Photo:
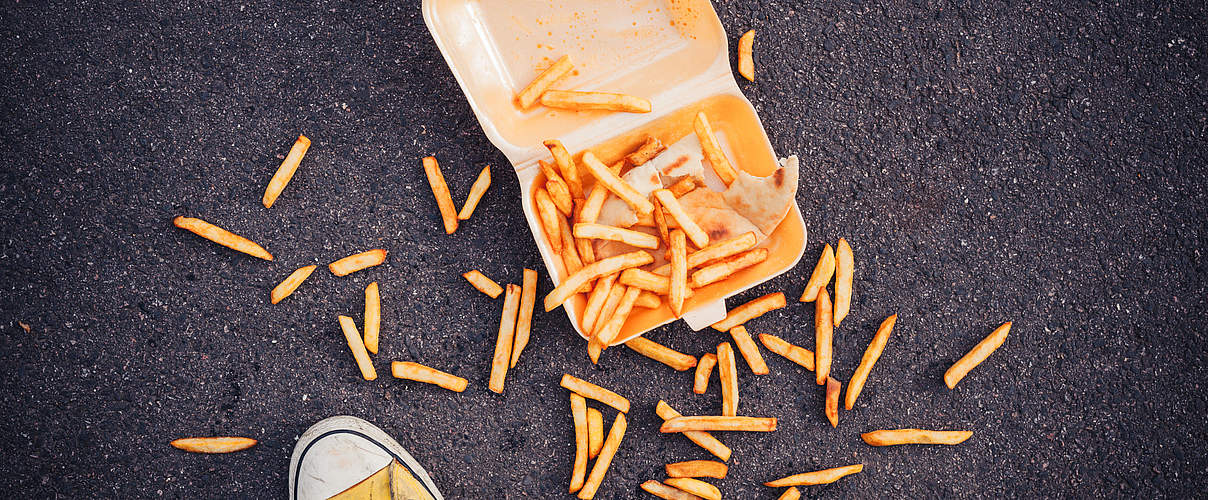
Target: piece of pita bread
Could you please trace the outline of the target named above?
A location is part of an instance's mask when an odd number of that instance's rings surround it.
[[[756,177],[740,170],[735,180],[723,194],[725,202],[748,221],[756,226],[765,234],[770,234],[779,224],[787,214],[794,200],[798,185],[798,158],[794,155],[780,160],[780,167],[772,175],[765,177]],[[735,235],[743,233],[739,231]]]
[[[759,242],[765,238],[765,233],[750,221],[728,205],[723,194],[706,188],[698,188],[677,199],[684,210],[708,235],[711,242],[718,242],[728,240],[748,232],[754,232]]]
[[[636,224],[639,218],[636,212],[625,202],[611,193],[602,206],[597,222],[601,224],[619,227],[628,228]],[[649,197],[652,192],[663,187],[658,171],[652,166],[653,161],[631,169],[623,175],[622,179],[630,185],[644,197]]]
[[[688,134],[682,139],[671,145],[664,151],[644,165],[650,165],[658,171],[663,180],[664,186],[669,186],[686,176],[690,177],[702,184],[704,183],[704,176],[703,155],[700,143],[695,134]]]

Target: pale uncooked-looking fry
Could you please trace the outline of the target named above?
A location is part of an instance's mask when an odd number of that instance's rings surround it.
[[[625,343],[626,346],[642,355],[671,367],[678,371],[685,371],[697,365],[697,359],[690,355],[684,354],[662,345],[642,337],[637,337]]]
[[[659,247],[658,237],[645,233],[617,227],[593,223],[575,223],[573,236],[580,238],[599,239],[622,242],[638,248],[655,249]]]
[[[581,330],[589,336],[595,331],[594,326],[610,293],[617,276],[613,274],[601,278],[597,280],[592,291],[589,296],[582,315]]]
[[[768,248],[756,248],[702,268],[692,273],[690,285],[695,288],[703,287],[729,277],[738,271],[764,262],[768,256]]]
[[[514,368],[521,354],[529,342],[533,310],[535,305],[537,281],[537,271],[525,268],[523,272],[520,303],[518,312],[510,364]]]
[[[640,166],[657,156],[666,148],[658,139],[652,136],[646,136],[642,145],[631,153],[626,156],[626,160],[633,166]]]
[[[738,70],[740,74],[749,81],[754,82],[753,43],[756,30],[752,29],[743,34],[740,38],[737,45],[738,63]]]
[[[513,284],[508,284],[506,290],[490,373],[488,387],[492,392],[499,393],[503,392],[514,340],[515,328],[521,293],[520,287]]]
[[[588,436],[588,458],[595,459],[598,455],[603,445],[604,440],[603,423],[603,417],[602,412],[595,408],[587,407],[587,414]]]
[[[848,383],[845,395],[845,408],[851,411],[864,385],[871,370],[881,355],[896,322],[897,315],[895,314],[885,319],[877,331],[862,357],[861,361]]]
[[[654,480],[648,480],[639,485],[643,490],[659,498],[666,500],[699,500],[700,497],[666,485]]]
[[[257,439],[242,437],[194,437],[192,438],[182,438],[171,441],[171,445],[176,448],[186,451],[196,453],[229,453],[242,450],[247,449],[257,444]]]
[[[725,463],[709,460],[693,460],[667,464],[665,467],[666,475],[673,478],[678,477],[707,477],[719,479],[724,479],[728,471],[728,467]]]
[[[385,260],[388,252],[384,249],[374,249],[344,257],[329,264],[329,269],[334,275],[342,277],[357,271],[382,264]]]
[[[635,307],[648,308],[656,308],[663,304],[661,298],[650,291],[642,291],[639,295],[635,303]]]
[[[586,406],[585,399],[579,394],[571,393],[570,398],[576,449],[569,490],[572,494],[582,488],[584,482],[589,449],[589,441]]]
[[[815,345],[816,383],[820,385],[824,384],[829,375],[832,358],[833,330],[832,307],[828,292],[824,288],[819,290],[815,304]]]
[[[492,298],[497,298],[503,292],[503,288],[498,283],[482,274],[479,270],[474,269],[461,275],[476,289]]]
[[[313,272],[318,267],[315,265],[310,265],[299,268],[292,273],[284,280],[271,290],[270,296],[272,304],[276,304],[293,293]]]
[[[581,162],[597,180],[602,185],[626,203],[641,215],[650,214],[653,210],[653,204],[644,196],[623,180],[615,173],[598,160],[591,151],[583,153]]]
[[[266,260],[273,261],[273,256],[264,248],[248,239],[200,219],[177,216],[173,221],[175,226],[192,232],[206,239],[237,251]]]
[[[616,93],[548,90],[540,98],[541,104],[548,107],[555,108],[577,110],[601,110],[637,113],[647,113],[652,110],[650,100],[634,96]]]
[[[366,288],[364,293],[365,297],[365,303],[363,319],[365,348],[371,353],[378,354],[381,315],[379,286],[377,282],[372,282]]]
[[[791,344],[776,336],[768,334],[760,334],[760,339],[764,346],[769,350],[811,371],[815,371],[815,354],[810,350]]]
[[[814,269],[800,298],[800,302],[810,302],[815,300],[819,291],[823,289],[833,276],[836,267],[834,252],[830,245],[826,244],[818,261]]]
[[[982,362],[999,347],[1004,343],[1012,325],[1012,322],[1006,322],[981,341],[971,350],[950,367],[945,373],[944,380],[949,389],[953,389],[971,370]]]
[[[695,180],[688,176],[686,176],[678,181],[667,189],[677,198],[680,198],[697,187]]]
[[[701,356],[695,371],[694,378],[693,392],[697,394],[704,394],[707,390],[711,374],[718,361],[717,356],[713,353],[707,353]]]
[[[683,477],[679,478],[670,478],[663,481],[668,485],[697,496],[706,500],[721,500],[721,493],[716,487],[703,481],[692,478]]]
[[[837,244],[836,257],[835,283],[834,288],[835,295],[833,319],[837,328],[849,312],[852,297],[853,285],[854,261],[852,249],[845,239],[841,238]]]
[[[310,145],[311,141],[305,135],[299,135],[286,157],[282,162],[266,187],[262,200],[263,205],[270,209],[278,197],[291,180]]]
[[[664,189],[658,189],[653,193],[667,213],[673,218],[697,248],[704,248],[708,246],[709,242],[709,238],[707,234],[687,213],[682,207],[671,191]]]
[[[601,330],[593,341],[598,342],[603,349],[611,346],[618,336],[622,327],[627,320],[631,312],[640,290],[632,287],[627,287],[616,309],[603,329]]]
[[[781,479],[764,483],[764,485],[769,487],[802,486],[824,484],[831,483],[845,476],[861,472],[863,467],[861,463],[848,466],[828,469],[789,476]]]
[[[375,380],[377,377],[376,371],[370,359],[365,347],[363,339],[358,331],[355,323],[350,317],[341,315],[338,318],[340,326],[352,354],[364,379],[367,380]]]
[[[717,139],[705,113],[701,111],[696,116],[694,122],[694,131],[701,144],[704,155],[719,178],[728,186],[736,179],[737,174],[721,147]]]
[[[534,192],[534,202],[537,210],[537,214],[545,233],[546,240],[554,253],[560,254],[562,250],[562,244],[560,235],[559,222],[562,218],[556,206],[545,189],[539,188]]]
[[[471,187],[465,203],[457,215],[458,220],[469,220],[484,194],[489,188],[491,183],[490,166],[488,165],[481,170],[479,175]]]
[[[570,154],[559,140],[545,140],[543,143],[549,150],[570,190],[571,195],[575,198],[584,198],[584,192],[583,185],[576,166]]]
[[[781,292],[775,292],[758,298],[729,311],[725,318],[711,326],[717,330],[725,332],[732,328],[773,310],[785,307],[785,295]]]
[[[774,417],[722,416],[686,416],[674,418],[666,421],[660,428],[660,432],[667,433],[693,431],[736,431],[759,432],[771,432],[776,430],[778,420]]]
[[[742,355],[753,373],[759,375],[768,374],[769,370],[760,352],[758,347],[744,326],[740,325],[730,329],[730,333],[738,350]]]
[[[726,446],[707,432],[703,431],[688,431],[681,433],[687,438],[723,461],[728,461],[732,451]],[[656,406],[656,414],[665,421],[683,416],[664,401],[660,400]]]
[[[795,486],[787,489],[777,500],[800,500],[801,496],[800,490]]]
[[[684,302],[688,294],[687,275],[687,246],[685,233],[679,229],[670,232],[670,248],[668,257],[671,262],[672,270],[669,285],[668,302],[675,317],[682,316]]]
[[[585,284],[594,279],[610,274],[619,272],[632,267],[637,267],[648,264],[653,261],[653,257],[645,251],[636,251],[600,260],[584,267],[577,272],[569,276],[544,297],[543,304],[545,311],[550,311],[560,306]]]
[[[555,205],[563,216],[568,217],[573,214],[573,198],[566,182],[554,168],[553,164],[540,159],[538,163],[546,178],[545,187]]]
[[[973,435],[973,431],[944,431],[917,429],[895,429],[891,430],[877,430],[861,434],[862,439],[868,444],[874,446],[883,446],[915,444],[957,445],[963,442]]]
[[[469,383],[465,378],[459,377],[418,363],[394,361],[391,365],[392,377],[432,384],[454,392],[463,392]]]
[[[841,383],[832,377],[828,377],[826,382],[825,393],[825,402],[824,411],[827,418],[833,427],[837,427],[838,422],[839,400],[839,395],[841,391]]]
[[[559,383],[562,387],[579,394],[587,398],[594,399],[614,408],[623,413],[627,413],[630,407],[630,403],[627,399],[612,391],[570,375],[565,373]]]
[[[423,158],[423,166],[432,191],[436,200],[446,233],[451,234],[455,232],[458,226],[457,212],[452,200],[450,192],[436,159],[431,156]]]
[[[577,495],[580,500],[589,500],[593,498],[604,478],[619,447],[627,428],[627,421],[624,413],[618,413],[598,456],[584,485]]]
[[[540,96],[548,90],[552,85],[565,76],[572,70],[574,66],[571,61],[569,55],[564,55],[542,72],[517,95],[517,101],[522,109],[528,109],[538,100]]]
[[[727,341],[717,345],[718,370],[722,396],[722,415],[732,417],[737,415],[739,396],[737,382],[737,374],[736,363],[731,345]]]

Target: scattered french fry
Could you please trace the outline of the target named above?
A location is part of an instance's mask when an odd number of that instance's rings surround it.
[[[668,485],[697,496],[706,500],[721,500],[721,493],[716,487],[703,481],[694,478],[683,477],[679,478],[669,478],[663,482]]]
[[[760,334],[760,339],[764,346],[769,350],[811,371],[815,371],[815,354],[810,350],[791,344],[776,336],[768,334]]]
[[[423,166],[432,191],[436,200],[446,233],[451,234],[455,232],[458,226],[457,212],[452,200],[450,192],[436,159],[432,156],[423,158]]]
[[[777,480],[764,483],[764,485],[769,487],[802,486],[824,484],[832,483],[845,476],[861,472],[863,467],[861,463],[853,465],[811,472],[793,475]]]
[[[263,205],[270,209],[276,200],[293,177],[310,145],[311,141],[305,135],[299,135],[286,157],[275,172],[265,190],[262,200]]]
[[[800,490],[795,486],[787,489],[777,500],[800,500],[801,496]]]
[[[649,291],[642,291],[639,295],[635,303],[635,307],[647,308],[649,309],[656,308],[662,305],[662,301],[660,297]]]
[[[470,190],[465,203],[457,215],[458,220],[468,220],[471,216],[484,195],[491,185],[490,165],[483,168]]]
[[[555,83],[571,72],[574,66],[570,59],[569,55],[564,55],[542,72],[527,86],[522,91],[518,93],[517,98],[518,103],[522,109],[528,109]]]
[[[573,236],[580,238],[599,239],[622,242],[638,248],[655,249],[659,247],[659,241],[656,236],[641,232],[610,226],[593,223],[575,223]]]
[[[826,382],[825,393],[825,414],[832,427],[837,427],[838,422],[839,400],[839,396],[841,389],[841,383],[832,377],[828,377]]]
[[[671,367],[678,371],[685,371],[697,365],[697,359],[690,355],[684,354],[662,345],[642,337],[637,337],[625,343],[626,346],[642,355]]]
[[[503,288],[498,283],[482,274],[479,270],[474,269],[461,275],[476,289],[492,298],[497,298],[503,292]]]
[[[849,312],[852,297],[853,285],[854,261],[852,249],[845,239],[841,238],[837,244],[836,255],[836,265],[834,290],[835,294],[833,318],[835,327],[838,327]]]
[[[292,273],[284,280],[271,290],[270,296],[272,304],[276,304],[293,293],[313,272],[318,267],[315,265],[310,265],[299,268]]]
[[[615,173],[598,160],[591,151],[583,153],[581,162],[597,180],[602,185],[633,208],[640,215],[650,214],[653,210],[653,204],[644,196],[623,180]]]
[[[376,371],[370,359],[365,347],[364,342],[360,334],[357,330],[355,322],[350,317],[341,315],[338,318],[341,329],[362,375],[365,380],[375,380],[377,377]]]
[[[374,249],[348,256],[333,262],[328,265],[329,269],[334,275],[342,277],[357,271],[382,264],[385,260],[388,252],[384,249]]]
[[[710,240],[706,232],[687,214],[671,191],[667,189],[661,189],[654,191],[654,195],[662,206],[675,221],[697,248],[704,248],[708,246]]]
[[[893,314],[884,320],[863,355],[860,363],[849,381],[845,395],[845,409],[851,411],[861,391],[871,370],[881,355],[896,322],[897,315]]]
[[[600,110],[636,113],[647,113],[652,110],[650,100],[624,94],[597,92],[589,92],[558,90],[548,90],[540,98],[541,104],[551,108],[569,109],[578,111],[591,110]]]
[[[492,363],[488,386],[491,391],[497,393],[503,393],[505,381],[514,340],[515,329],[519,306],[521,291],[520,287],[513,284],[508,284],[506,290]]]
[[[724,479],[728,471],[728,467],[725,463],[709,460],[693,460],[667,464],[665,467],[666,475],[673,478],[682,477],[707,477],[719,479]]]
[[[547,147],[558,166],[562,177],[568,185],[571,195],[575,198],[579,199],[584,197],[584,192],[583,185],[576,166],[570,154],[559,140],[545,140],[543,144]]]
[[[726,341],[717,346],[718,370],[722,396],[722,415],[732,417],[737,415],[739,396],[737,382],[737,374],[736,363],[731,345]]]
[[[624,413],[618,413],[598,456],[584,485],[577,495],[580,500],[589,500],[593,498],[610,466],[622,440],[627,428],[627,421]]]
[[[971,370],[982,362],[999,347],[1004,343],[1013,323],[1007,322],[996,329],[979,343],[945,372],[944,380],[949,389],[953,389]]]
[[[687,438],[723,461],[728,461],[731,455],[731,450],[717,439],[707,432],[701,431],[687,431],[682,433]],[[664,401],[660,400],[656,406],[656,414],[665,421],[683,416]]]
[[[671,262],[672,269],[669,286],[668,302],[673,313],[677,317],[682,316],[684,302],[688,294],[687,273],[687,246],[685,233],[679,229],[670,232],[670,251],[668,257]]]
[[[727,278],[739,271],[763,262],[767,259],[769,251],[765,248],[756,248],[714,264],[704,267],[692,273],[690,285],[695,288],[700,288]]]
[[[753,373],[759,375],[768,374],[769,370],[760,352],[758,347],[746,329],[742,324],[730,329],[730,333],[738,350],[742,355]]]
[[[526,268],[523,272],[520,303],[519,307],[511,356],[510,367],[515,367],[521,354],[529,342],[531,328],[532,316],[535,304],[537,282],[538,276],[536,271]]]
[[[617,279],[617,275],[613,274],[601,278],[597,280],[592,291],[588,297],[582,316],[581,330],[590,336],[594,329],[595,324],[613,287],[613,283]]]
[[[690,177],[686,176],[668,188],[667,188],[677,199],[682,197],[696,188],[696,181]]]
[[[573,423],[575,434],[576,449],[569,491],[573,493],[578,491],[582,488],[585,477],[589,451],[589,440],[586,405],[585,399],[580,394],[570,393],[570,399]]]
[[[588,398],[596,400],[616,409],[623,413],[628,413],[630,406],[629,401],[625,398],[614,392],[597,385],[572,376],[568,374],[564,374],[561,380],[560,385],[564,388]]]
[[[740,74],[749,81],[754,82],[753,43],[755,34],[755,30],[752,29],[743,34],[740,38],[737,45],[738,63],[738,70]]]
[[[563,219],[548,192],[544,189],[539,188],[535,191],[534,198],[538,217],[545,232],[547,242],[554,253],[560,254],[562,250],[562,242],[560,234],[560,221]]]
[[[230,453],[247,449],[257,444],[257,439],[242,437],[195,437],[193,438],[182,438],[171,441],[171,445],[176,448],[193,453],[205,453],[209,454],[222,453]]]
[[[381,315],[380,308],[380,294],[379,287],[377,282],[372,282],[365,288],[365,305],[363,318],[364,324],[364,340],[366,349],[371,353],[378,354]]]
[[[721,147],[713,131],[706,114],[702,111],[697,114],[694,123],[694,131],[701,144],[704,155],[719,178],[728,186],[737,178],[737,174]]]
[[[469,383],[466,379],[417,363],[396,361],[391,363],[391,374],[396,378],[422,382],[432,384],[454,392],[463,392]]]
[[[569,218],[573,213],[573,198],[569,188],[566,182],[554,168],[552,164],[543,160],[539,160],[538,162],[546,177],[545,187],[551,199],[562,215]]]
[[[862,439],[868,444],[874,446],[884,446],[914,444],[958,445],[972,436],[973,431],[943,431],[916,429],[895,429],[893,430],[877,430],[861,434]]]
[[[833,326],[832,315],[832,307],[828,292],[824,288],[819,291],[815,304],[815,325],[816,341],[815,348],[816,382],[820,385],[824,384],[829,375],[832,358]]]
[[[712,353],[707,353],[702,355],[697,365],[694,377],[694,381],[693,392],[697,394],[704,394],[707,390],[710,377],[714,368],[718,362],[717,356]]]
[[[659,498],[666,500],[699,500],[700,497],[666,485],[654,480],[647,480],[640,485],[643,490]]]
[[[807,283],[805,290],[800,298],[800,302],[810,302],[816,300],[819,290],[823,290],[834,274],[836,265],[834,251],[830,245],[826,244],[820,257]]]
[[[652,136],[646,136],[642,145],[636,150],[625,157],[632,166],[640,166],[659,155],[659,154],[667,148],[656,138]]]
[[[653,262],[653,257],[645,251],[636,251],[603,259],[586,266],[569,276],[544,297],[543,303],[546,313],[560,306],[582,287],[586,283],[599,277],[619,272],[629,268],[642,266]]]
[[[667,420],[660,428],[660,432],[667,433],[691,431],[731,431],[770,432],[775,431],[777,426],[777,419],[773,417],[724,416],[685,416]]]
[[[273,256],[264,248],[248,239],[200,219],[177,216],[173,221],[175,226],[192,232],[206,239],[231,249],[269,261],[273,261]]]
[[[732,328],[773,310],[785,307],[785,295],[781,292],[775,292],[758,298],[729,311],[726,318],[711,326],[717,330],[725,332]]]
[[[603,422],[603,417],[602,412],[595,408],[587,407],[587,413],[588,435],[588,458],[595,459],[601,450],[604,441]]]

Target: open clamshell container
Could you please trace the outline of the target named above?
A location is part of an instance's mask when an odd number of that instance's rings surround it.
[[[489,139],[508,157],[520,181],[523,210],[551,279],[556,285],[568,276],[562,260],[547,243],[533,203],[534,192],[545,183],[537,160],[553,161],[542,141],[558,138],[578,162],[583,151],[591,151],[608,166],[637,148],[648,134],[669,145],[694,134],[693,120],[698,111],[705,111],[724,150],[735,168],[763,178],[777,169],[777,159],[755,110],[739,89],[731,72],[725,32],[709,0],[665,0],[598,2],[583,0],[515,0],[504,2],[481,0],[424,0],[423,13],[427,25]],[[807,233],[799,207],[794,199],[787,215],[759,246],[769,249],[768,259],[723,280],[698,289],[685,301],[684,318],[696,331],[725,317],[725,299],[790,270],[802,257]],[[564,54],[569,54],[576,70],[553,86],[557,89],[624,93],[650,99],[653,112],[641,114],[603,111],[573,111],[536,106],[523,111],[513,97],[543,70]],[[676,319],[665,302],[657,309],[635,308],[614,343],[622,343]],[[585,294],[577,294],[563,305],[573,325],[585,339],[579,319],[585,305]],[[714,175],[706,165],[706,175]]]

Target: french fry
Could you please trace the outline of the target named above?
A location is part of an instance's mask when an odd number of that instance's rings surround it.
[[[590,264],[596,261],[594,254],[594,248],[591,239],[575,238],[574,241],[577,252],[584,266],[585,265]]]
[[[827,243],[807,283],[805,290],[800,298],[800,302],[810,302],[816,300],[819,290],[823,290],[834,274],[836,264],[833,248]]]
[[[338,318],[340,326],[352,354],[364,379],[367,380],[375,380],[377,377],[376,371],[372,363],[366,350],[364,342],[360,334],[357,330],[355,322],[350,317],[341,315]]]
[[[671,262],[672,269],[669,286],[668,302],[673,313],[677,317],[682,316],[684,300],[687,296],[688,287],[687,280],[687,260],[686,256],[687,250],[686,237],[684,231],[677,229],[670,233],[670,249],[668,257]]]
[[[521,292],[520,287],[513,284],[508,284],[506,291],[490,373],[488,386],[491,391],[497,393],[502,393],[511,356],[511,352],[514,342],[514,337]]]
[[[271,290],[270,296],[272,304],[276,304],[293,293],[313,272],[318,267],[315,265],[310,265],[299,268],[292,273],[284,280]]]
[[[585,166],[592,175],[607,189],[634,209],[640,215],[650,214],[653,210],[653,204],[644,196],[623,180],[615,173],[598,160],[591,151],[583,153],[581,164]]]
[[[527,109],[537,102],[541,95],[547,91],[552,85],[568,74],[575,67],[570,59],[569,55],[563,55],[548,68],[542,72],[517,95],[517,101],[522,109]]]
[[[585,478],[589,449],[589,440],[586,405],[585,399],[580,394],[570,393],[570,399],[573,423],[575,434],[576,449],[569,491],[573,493],[581,489]]]
[[[767,259],[768,253],[767,248],[756,248],[714,264],[704,267],[692,273],[691,280],[691,286],[695,288],[703,287],[729,277],[739,271],[763,262]]]
[[[562,250],[562,243],[559,226],[562,217],[548,192],[544,189],[539,188],[535,191],[534,198],[537,211],[538,217],[545,232],[547,242],[554,253],[560,254]]]
[[[328,267],[330,272],[337,276],[345,276],[354,272],[382,264],[385,260],[388,252],[384,249],[374,249],[351,255],[330,263]]]
[[[656,138],[652,136],[646,136],[642,145],[636,150],[626,156],[626,160],[633,166],[640,166],[659,155],[659,154],[667,148]]]
[[[545,187],[549,195],[561,214],[566,217],[570,217],[573,213],[573,199],[569,187],[566,182],[554,168],[553,164],[540,159],[538,162],[546,177]]]
[[[982,362],[999,347],[1004,343],[1012,325],[1011,321],[1002,325],[995,330],[955,363],[945,372],[944,380],[949,389],[953,389],[971,370]]]
[[[457,212],[452,200],[450,192],[436,159],[432,156],[423,158],[423,166],[432,191],[436,200],[446,233],[451,234],[455,232],[458,226]]]
[[[730,457],[731,453],[730,449],[707,432],[701,431],[687,431],[682,433],[687,438],[723,461],[727,461]],[[665,421],[683,416],[664,401],[660,400],[656,406],[656,414]]]
[[[738,70],[740,74],[749,81],[754,82],[753,43],[755,34],[755,30],[752,29],[743,34],[740,38],[737,45],[738,63]]]
[[[728,467],[725,463],[709,460],[693,460],[667,464],[665,467],[666,475],[673,478],[682,477],[707,477],[719,479],[724,479],[728,471]]]
[[[722,396],[722,415],[732,417],[737,415],[739,396],[737,382],[737,373],[733,350],[729,342],[722,342],[717,348],[718,370]]]
[[[815,306],[815,322],[816,342],[815,346],[816,382],[820,385],[824,384],[829,375],[832,358],[833,326],[832,317],[832,307],[828,292],[824,288],[819,290]]]
[[[627,399],[612,391],[570,375],[565,373],[561,380],[560,385],[564,388],[588,398],[596,400],[616,409],[623,413],[627,413],[630,407],[630,403]]]
[[[825,393],[825,405],[824,410],[828,420],[833,427],[837,427],[839,406],[838,402],[841,389],[841,383],[832,377],[828,377],[826,382]]]
[[[835,327],[839,326],[850,310],[853,286],[854,261],[851,247],[842,237],[837,244],[836,255],[836,265],[834,290],[835,296],[833,317]]]
[[[195,437],[191,438],[182,438],[171,441],[171,446],[188,452],[213,454],[220,453],[230,453],[247,449],[257,444],[257,439],[242,437]]]
[[[488,165],[481,170],[479,175],[470,190],[465,203],[457,215],[458,220],[469,220],[484,194],[489,188],[491,183],[490,166]]]
[[[647,113],[651,111],[651,104],[649,100],[634,96],[615,93],[571,91],[561,90],[548,90],[540,98],[541,105],[552,108],[569,109],[578,111],[589,110],[600,110],[636,113]]]
[[[578,170],[570,154],[559,140],[545,140],[543,144],[547,147],[558,166],[562,176],[569,188],[571,196],[578,199],[584,198],[584,191],[582,182],[578,173]]]
[[[272,177],[265,190],[261,203],[267,208],[271,208],[276,200],[293,177],[311,142],[305,135],[299,135],[289,152]]]
[[[789,476],[781,479],[764,483],[765,486],[772,487],[799,486],[815,485],[832,483],[845,476],[861,472],[863,467],[861,463],[848,466],[828,469]]]
[[[559,226],[559,235],[562,245],[562,249],[561,257],[568,275],[573,274],[583,267],[583,263],[580,258],[576,249],[575,239],[571,232],[569,224],[565,218],[559,218],[558,222]],[[590,292],[590,283],[584,283],[577,292]]]
[[[264,248],[248,239],[200,219],[178,216],[172,220],[175,226],[192,232],[206,239],[231,249],[269,261],[273,261],[273,256]]]
[[[610,192],[608,188],[602,183],[596,182],[587,198],[579,215],[578,222],[592,223],[596,222],[602,209],[603,204],[606,200]],[[618,176],[624,163],[622,161],[609,168],[609,171]]]
[[[463,277],[476,289],[492,298],[497,298],[503,292],[503,288],[496,282],[485,276],[478,270],[475,269],[462,274]]]
[[[639,289],[627,287],[623,296],[614,313],[609,320],[604,329],[600,331],[595,340],[599,342],[602,347],[606,348],[612,345],[630,314],[637,297],[641,293]]]
[[[760,339],[764,346],[769,350],[811,371],[815,371],[815,354],[810,350],[791,344],[776,336],[768,334],[760,334]]]
[[[363,318],[364,324],[364,340],[366,349],[371,353],[378,354],[380,326],[381,315],[380,310],[380,294],[379,287],[377,282],[372,282],[365,288],[365,305]]]
[[[750,249],[756,245],[756,238],[753,232],[748,232],[727,241],[713,243],[709,246],[687,254],[688,269],[696,268]],[[666,276],[670,275],[670,264],[665,264],[654,270],[654,273]]]
[[[616,279],[617,275],[613,274],[601,278],[597,280],[594,287],[587,300],[582,317],[581,329],[590,336],[594,329],[595,323],[599,317]]]
[[[684,354],[642,337],[637,337],[625,343],[626,346],[642,355],[671,367],[678,371],[685,371],[697,365],[697,359],[690,355]]]
[[[569,276],[544,297],[543,303],[546,313],[560,306],[585,284],[599,277],[619,272],[629,268],[645,265],[653,261],[653,257],[645,251],[636,251],[603,259],[586,266]]]
[[[694,381],[693,392],[697,394],[704,394],[707,390],[709,379],[715,366],[718,364],[718,357],[713,353],[707,353],[702,355],[697,365],[694,376]]]
[[[653,201],[654,205],[654,209],[651,216],[654,222],[659,235],[660,240],[664,242],[670,249],[670,232],[665,213],[661,206],[661,204],[656,197]]]
[[[770,432],[775,431],[777,426],[777,419],[773,417],[725,416],[682,416],[665,421],[659,430],[664,433],[692,431],[731,431]]]
[[[595,459],[601,450],[604,441],[603,422],[603,417],[601,412],[595,408],[587,407],[587,414],[588,436],[588,458]]]
[[[418,363],[394,361],[391,365],[391,373],[395,378],[422,382],[432,384],[454,392],[463,392],[469,383],[466,379]]]
[[[685,176],[667,189],[678,199],[696,188],[696,182],[690,177]]]
[[[515,367],[521,354],[527,345],[530,337],[532,316],[535,303],[537,282],[538,276],[536,271],[526,268],[523,272],[520,303],[518,312],[510,364],[511,369]]]
[[[743,324],[733,328],[729,331],[738,350],[742,355],[753,373],[759,375],[768,374],[769,370],[757,346]]]
[[[654,480],[648,480],[640,485],[643,490],[659,498],[666,500],[699,500],[700,497],[672,487]]]
[[[654,195],[662,206],[675,221],[697,248],[704,248],[708,246],[709,242],[709,237],[691,217],[687,214],[671,191],[667,189],[660,189],[653,192]]]
[[[784,491],[784,493],[776,500],[800,500],[801,496],[800,490],[796,487],[791,487]]]
[[[641,232],[610,226],[593,223],[575,223],[573,236],[580,238],[599,239],[622,242],[638,248],[655,249],[659,247],[659,241],[656,236]]]
[[[662,276],[637,268],[630,268],[620,273],[619,283],[641,289],[659,295],[666,295],[670,293],[670,277]]]
[[[663,481],[668,485],[697,496],[706,500],[721,500],[721,493],[716,487],[703,481],[693,478],[670,478]]]
[[[725,332],[732,328],[773,310],[785,307],[785,298],[783,292],[775,292],[758,298],[729,311],[726,318],[711,326],[717,330]]]
[[[719,178],[728,186],[736,179],[737,174],[721,147],[714,133],[705,112],[701,111],[697,115],[694,122],[694,131],[701,144],[704,155]]]
[[[624,413],[618,413],[598,456],[584,485],[577,495],[580,500],[589,500],[593,498],[610,466],[622,440],[627,428],[627,421]]]
[[[972,436],[973,431],[945,431],[914,429],[895,429],[893,430],[877,430],[861,434],[862,439],[868,444],[874,446],[883,446],[915,444],[958,445]]]
[[[845,407],[848,411],[852,410],[872,368],[881,355],[896,322],[897,314],[890,316],[883,321],[862,357],[861,361],[848,383],[845,398]]]
[[[614,315],[628,287],[614,284],[610,290],[598,317],[593,326],[590,340],[595,341],[599,334],[605,327]],[[597,345],[597,347],[602,347],[602,344],[592,343]]]
[[[656,308],[662,305],[662,301],[660,297],[651,292],[643,290],[639,295],[635,303],[635,307],[648,308]]]

